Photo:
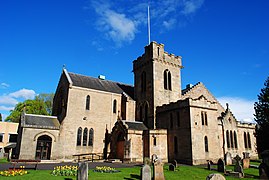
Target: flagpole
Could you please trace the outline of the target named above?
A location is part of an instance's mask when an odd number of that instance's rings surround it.
[[[149,2],[148,5],[148,44],[150,44],[150,13]]]

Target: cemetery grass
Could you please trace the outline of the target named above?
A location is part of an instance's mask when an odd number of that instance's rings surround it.
[[[219,173],[216,171],[211,171],[207,170],[204,166],[192,166],[180,165],[180,167],[176,167],[176,171],[169,171],[168,169],[168,165],[164,165],[164,171],[165,179],[170,180],[181,180],[179,179],[186,180],[190,180],[194,179],[201,180],[199,179],[204,180],[209,174],[214,173]],[[89,179],[97,179],[114,180],[119,179],[136,180],[140,179],[140,171],[141,167],[134,167],[130,168],[116,168],[122,172],[114,173],[103,173],[93,172],[93,168],[89,170]],[[0,176],[0,179],[16,179],[21,180],[26,179],[24,180],[46,179],[50,179],[55,180],[59,179],[66,180],[74,180],[77,178],[74,176],[53,176],[49,173],[53,172],[50,170],[29,170],[29,174],[21,176],[10,177],[6,177]],[[245,175],[249,176],[249,178],[244,178],[244,180],[253,179],[258,179],[258,169],[255,169],[252,168],[248,169],[244,169]],[[228,180],[234,179],[238,179],[239,178],[228,177],[230,176],[226,176],[224,177]],[[233,169],[233,166],[227,166],[226,169]]]
[[[8,162],[7,158],[2,158],[1,160],[0,158],[0,163],[8,163]]]

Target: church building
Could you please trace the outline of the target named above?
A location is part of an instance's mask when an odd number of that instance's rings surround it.
[[[54,97],[52,116],[48,116],[28,114],[22,114],[18,130],[18,139],[16,153],[16,157],[20,159],[65,160],[75,159],[77,154],[95,154],[104,159],[118,159],[125,162],[143,162],[144,158],[150,158],[154,153],[165,162],[176,160],[181,163],[196,165],[205,163],[209,160],[216,161],[228,154],[233,157],[237,155],[242,156],[243,151],[249,153],[251,157],[257,157],[255,135],[254,137],[255,124],[243,123],[239,122],[231,111],[228,104],[224,108],[201,82],[182,88],[181,81],[182,57],[164,52],[164,45],[152,42],[145,47],[145,53],[133,61],[134,85],[129,85],[117,82],[106,80],[103,75],[96,78],[69,72],[64,67]]]

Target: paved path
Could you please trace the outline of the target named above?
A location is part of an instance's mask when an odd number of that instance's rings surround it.
[[[123,168],[130,167],[139,166],[142,164],[128,163],[129,164],[121,163],[115,163],[97,162],[89,162],[88,165],[89,169],[92,169],[96,167],[97,166],[107,166],[115,168]],[[54,170],[52,169],[56,166],[73,165],[79,165],[76,163],[39,163],[37,167],[38,170]],[[9,170],[7,169],[12,168],[12,164],[10,163],[1,163],[0,166],[0,171],[5,170]],[[25,163],[20,163],[16,165],[16,167],[23,166],[25,165],[26,167],[27,170],[27,167],[34,167],[34,165],[27,165],[23,164]]]

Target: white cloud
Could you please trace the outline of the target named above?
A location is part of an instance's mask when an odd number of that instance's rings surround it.
[[[235,116],[237,120],[244,122],[255,122],[254,119],[254,105],[255,101],[253,100],[249,100],[238,97],[219,97],[218,100],[222,105],[224,107],[226,107],[226,103],[228,103],[230,108],[232,112]]]
[[[24,88],[20,90],[9,94],[10,97],[18,98],[29,99],[33,99],[36,95],[35,91],[34,90],[24,89]]]
[[[8,88],[10,85],[6,83],[2,83],[1,82],[0,87],[6,89],[4,88]]]
[[[1,105],[0,108],[1,111],[9,111],[14,109],[14,105],[13,107],[8,106],[10,107],[4,106]]]
[[[183,8],[182,13],[185,15],[193,14],[194,13],[201,7],[204,2],[204,0],[184,0],[183,3]]]
[[[8,95],[2,95],[4,96],[0,96],[0,104],[11,105],[16,105],[18,102],[16,99]]]
[[[147,28],[147,10],[148,2],[130,1],[127,2],[122,0],[117,1],[99,0],[93,0],[90,4],[96,13],[96,17],[93,17],[93,21],[95,21],[96,29],[99,31],[104,33],[104,37],[115,42],[117,46],[121,46],[124,43],[128,43],[132,42],[135,38],[137,33],[142,32],[139,30],[143,27],[144,33]],[[182,24],[186,24],[187,18],[188,15],[192,15],[199,10],[204,2],[204,0],[165,0],[167,1],[159,0],[150,1],[150,16],[152,29],[159,31],[159,33],[163,33],[165,31],[170,30],[176,27],[182,27]],[[90,7],[85,9],[90,10]]]

